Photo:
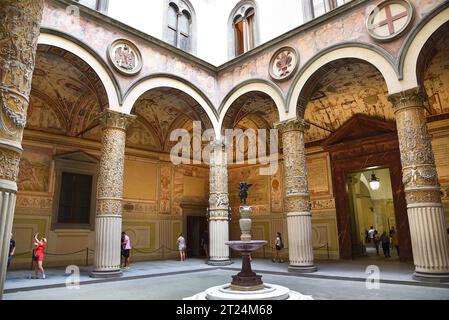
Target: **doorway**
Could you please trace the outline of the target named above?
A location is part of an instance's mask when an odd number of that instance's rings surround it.
[[[350,193],[348,189],[348,178],[351,174],[364,172],[369,168],[388,168],[394,208],[394,222],[398,235],[398,241],[400,248],[400,261],[413,261],[410,234],[404,188],[402,181],[402,168],[400,158],[399,145],[395,123],[391,121],[386,121],[365,115],[355,115],[323,142],[323,147],[330,153],[332,164],[333,187],[335,199],[339,248],[340,259],[352,259],[361,255],[359,237],[354,230],[356,224],[352,221],[353,217],[353,202],[350,198]]]
[[[202,258],[206,257],[205,253],[201,245],[201,239],[204,231],[208,230],[208,225],[207,220],[205,216],[187,216],[187,233],[186,237],[187,243],[187,258]]]
[[[389,168],[375,169],[355,172],[347,174],[347,185],[350,213],[352,245],[352,252],[353,258],[383,256],[382,248],[379,239],[384,231],[389,238],[391,229],[397,232],[395,207],[394,206]],[[391,256],[394,260],[398,258],[397,250],[391,250]],[[392,234],[391,240],[394,240],[392,244],[397,244],[398,234]]]

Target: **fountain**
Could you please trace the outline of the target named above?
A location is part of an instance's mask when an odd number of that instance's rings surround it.
[[[228,241],[225,244],[242,255],[242,267],[240,272],[232,277],[232,283],[210,288],[202,292],[183,300],[313,300],[311,296],[306,296],[282,286],[273,284],[263,283],[261,276],[252,271],[251,264],[251,253],[266,245],[268,241],[262,240],[252,240],[251,231],[251,226],[252,222],[251,217],[252,208],[246,204],[249,189],[251,185],[241,181],[240,186],[240,199],[241,205],[239,209],[241,219],[239,221],[241,232],[240,241]]]

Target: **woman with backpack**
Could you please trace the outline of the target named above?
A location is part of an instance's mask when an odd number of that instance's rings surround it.
[[[284,263],[282,251],[284,247],[284,246],[280,232],[277,232],[277,236],[275,240],[276,257],[271,260],[274,262],[278,261],[280,263]]]

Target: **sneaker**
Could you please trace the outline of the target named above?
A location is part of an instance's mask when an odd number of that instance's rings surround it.
[[[45,273],[42,277],[42,279],[46,279]]]

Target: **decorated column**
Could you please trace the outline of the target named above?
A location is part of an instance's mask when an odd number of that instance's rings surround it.
[[[394,107],[400,148],[403,180],[407,203],[407,208],[415,267],[414,277],[421,280],[440,281],[449,281],[449,245],[445,220],[434,157],[432,150],[431,139],[427,129],[424,103],[426,99],[425,93],[419,88],[416,88],[388,96]]]
[[[23,134],[23,130],[26,124],[26,117],[32,80],[35,64],[35,57],[43,9],[43,0],[0,0],[0,101],[1,105],[0,116],[0,299],[2,295],[6,275],[7,261],[16,198],[19,163],[22,151],[21,143]]]
[[[209,223],[210,249],[208,264],[213,265],[226,265],[231,263],[230,259],[229,248],[225,243],[229,238],[229,206],[228,185],[227,162],[227,153],[226,144],[220,140],[212,142],[210,158],[210,174]]]
[[[304,131],[310,127],[304,120],[298,119],[292,119],[278,124],[277,127],[280,131],[283,145],[284,185],[285,194],[284,203],[287,214],[287,218],[289,253],[289,270],[296,272],[313,272],[317,270],[314,264],[314,260],[312,239],[311,206],[310,197],[308,191],[308,187],[306,161],[304,139]]]
[[[120,264],[121,260],[121,246],[122,216],[123,188],[123,183],[125,152],[126,128],[135,118],[135,116],[123,114],[118,112],[107,110],[100,116],[100,120],[103,126],[102,133],[102,144],[97,193],[96,238],[95,251],[94,269],[91,274],[92,277],[112,277],[121,276]]]

